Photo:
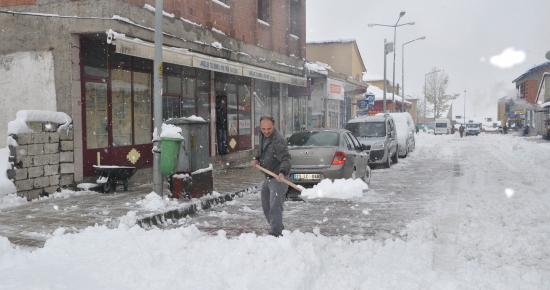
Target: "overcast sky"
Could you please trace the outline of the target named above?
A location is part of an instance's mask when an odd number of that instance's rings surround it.
[[[355,38],[367,70],[383,75],[383,48],[384,38],[393,42],[394,29],[390,27],[367,27],[368,23],[395,25],[401,11],[407,11],[399,23],[415,22],[415,25],[408,25],[397,28],[397,45],[395,81],[401,85],[402,59],[402,44],[422,36],[427,38],[405,45],[405,94],[422,97],[425,74],[430,72],[433,67],[444,70],[449,76],[448,92],[462,95],[453,102],[453,115],[463,115],[464,93],[466,89],[466,117],[497,117],[497,100],[504,96],[516,96],[513,80],[535,65],[547,61],[545,55],[550,49],[550,0],[513,0],[507,1],[473,0],[450,1],[420,0],[375,1],[369,0],[316,0],[307,2],[307,41],[313,41],[343,38]],[[393,54],[387,54],[387,79],[392,80]]]

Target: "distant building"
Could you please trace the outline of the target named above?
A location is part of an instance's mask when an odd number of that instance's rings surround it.
[[[543,74],[550,71],[550,62],[545,62],[530,69],[511,82],[516,83],[517,94],[520,100],[524,100],[531,104],[535,104],[536,99],[540,81]]]

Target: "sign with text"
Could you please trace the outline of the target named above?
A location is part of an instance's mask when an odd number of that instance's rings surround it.
[[[244,67],[243,70],[243,76],[269,81],[275,82],[279,82],[279,76],[277,73],[266,71]]]
[[[344,96],[343,83],[339,81],[331,79],[328,79],[328,98],[331,99],[340,100],[344,100]]]
[[[194,56],[193,59],[193,66],[204,69],[209,70],[231,74],[238,75],[242,75],[242,67],[226,63],[222,61],[218,61]]]

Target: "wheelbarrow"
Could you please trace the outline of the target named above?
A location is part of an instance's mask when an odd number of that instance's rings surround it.
[[[122,180],[124,191],[128,191],[128,179],[132,177],[142,166],[142,165],[150,160],[146,159],[137,167],[125,166],[125,165],[128,160],[126,159],[122,165],[123,166],[99,166],[93,165],[94,169],[99,173],[99,177],[96,182],[101,186],[103,193],[108,193],[112,189],[113,191],[116,190],[117,181]]]

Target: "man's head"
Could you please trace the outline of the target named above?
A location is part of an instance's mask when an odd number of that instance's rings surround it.
[[[218,107],[220,107],[224,106],[225,103],[223,99],[219,99],[217,102]]]
[[[264,136],[268,138],[271,136],[275,127],[275,123],[274,118],[268,115],[265,115],[260,118],[260,128]]]

